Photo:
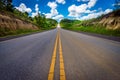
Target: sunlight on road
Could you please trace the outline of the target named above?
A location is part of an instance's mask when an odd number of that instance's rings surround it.
[[[57,28],[60,28],[60,24],[59,25],[58,23]]]

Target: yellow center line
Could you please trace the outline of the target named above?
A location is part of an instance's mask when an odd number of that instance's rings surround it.
[[[60,65],[60,80],[66,80],[65,72],[64,67],[64,63],[62,50],[62,45],[60,37],[60,32],[59,34],[59,53]]]
[[[58,33],[57,35],[54,47],[52,59],[50,68],[48,76],[48,80],[53,80],[54,78],[54,71],[56,58],[56,52],[58,40]]]
[[[54,80],[54,73],[55,67],[56,57],[57,53],[56,55],[57,51],[57,47],[58,43],[59,43],[59,55],[60,69],[60,80],[66,80],[64,68],[64,62],[63,57],[62,53],[63,55],[62,50],[62,46],[61,42],[60,35],[59,31],[58,31],[55,43],[53,52],[52,59],[49,72],[48,76],[48,80]],[[58,42],[58,41],[59,41],[59,42]]]

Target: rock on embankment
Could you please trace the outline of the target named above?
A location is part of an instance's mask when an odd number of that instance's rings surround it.
[[[104,27],[105,25],[107,29],[118,30],[120,30],[120,10],[116,10],[118,11],[115,11],[104,16],[100,22],[99,23],[103,25]]]
[[[12,30],[12,31],[20,29],[26,29],[37,30],[38,28],[38,27],[28,22],[24,21],[21,20],[16,18],[5,15],[0,14],[0,29],[5,30]]]

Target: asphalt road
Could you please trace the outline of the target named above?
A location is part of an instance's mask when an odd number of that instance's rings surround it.
[[[56,58],[54,76],[54,80],[59,80],[60,76],[60,65],[63,65],[59,63],[59,52],[62,52],[64,62],[64,68],[66,80],[120,80],[120,42],[105,39],[83,34],[65,30],[61,29],[55,29],[48,31],[44,32],[26,36],[13,39],[0,42],[0,80],[47,80],[50,68],[53,53],[54,49],[55,42],[56,40],[57,42],[56,37],[59,31],[59,36],[58,40],[59,42],[61,38],[61,43],[62,49],[59,50],[59,48],[60,42],[57,46],[56,51]]]

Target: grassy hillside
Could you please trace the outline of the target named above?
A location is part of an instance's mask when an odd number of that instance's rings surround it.
[[[61,23],[62,28],[75,31],[81,31],[94,33],[106,35],[115,36],[120,36],[120,10],[115,10],[117,11],[114,11],[108,14],[100,16],[100,17],[88,20],[81,21],[77,20],[73,20],[65,19],[61,20],[60,25]]]
[[[15,35],[20,34],[29,33],[38,31],[49,30],[55,28],[57,24],[57,21],[52,19],[46,19],[45,15],[38,13],[38,15],[34,17],[30,17],[28,13],[26,12],[21,12],[14,8],[15,7],[11,5],[11,2],[8,2],[8,3],[2,0],[1,2],[0,0],[0,9],[1,7],[0,14],[0,37],[11,35]]]
[[[56,21],[52,19],[46,19],[44,15],[39,14],[39,15],[33,18],[32,18],[27,15],[24,15],[27,13],[22,13],[18,11],[20,14],[16,14],[16,13],[3,10],[1,11],[0,12],[0,37],[1,37],[9,35],[15,35],[19,34],[28,33],[39,31],[48,30],[55,28],[57,24],[57,21]]]

